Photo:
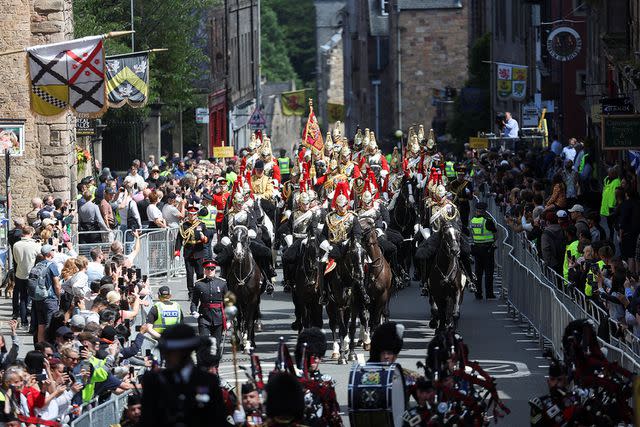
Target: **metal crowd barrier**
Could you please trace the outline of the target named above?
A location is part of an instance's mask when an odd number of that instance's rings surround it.
[[[90,253],[93,248],[98,247],[107,254],[110,250],[111,244],[115,241],[122,241],[122,230],[112,230],[110,231],[79,231],[76,233],[72,234],[72,242],[77,253],[90,259]],[[95,240],[94,242],[87,242],[87,240]]]
[[[503,296],[507,301],[510,313],[529,323],[539,337],[541,347],[548,341],[558,356],[562,356],[562,337],[565,327],[569,322],[578,318],[588,318],[593,321],[598,331],[606,330],[622,332],[610,333],[607,341],[600,339],[600,343],[606,350],[608,360],[619,363],[623,367],[632,371],[640,371],[640,340],[629,330],[621,329],[619,324],[609,317],[607,312],[577,290],[561,276],[546,265],[540,258],[534,245],[528,241],[523,233],[511,233],[504,225],[504,216],[492,197],[487,199],[488,211],[494,219],[498,229],[496,261],[502,272]]]
[[[123,410],[127,403],[127,397],[131,391],[128,391],[120,395],[113,395],[111,399],[95,407],[88,411],[81,414],[80,416],[70,423],[70,427],[81,427],[104,426],[108,426],[119,423]]]

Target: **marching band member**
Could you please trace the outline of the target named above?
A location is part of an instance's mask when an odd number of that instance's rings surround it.
[[[304,420],[305,424],[311,427],[339,426],[343,425],[339,412],[340,408],[337,399],[333,381],[330,376],[321,374],[319,367],[327,349],[327,342],[324,332],[315,326],[303,330],[298,337],[295,352],[295,360],[299,370],[298,379],[303,388],[305,395],[305,403]]]
[[[199,209],[196,205],[191,204],[187,208],[187,217],[180,225],[174,248],[176,256],[179,256],[181,248],[183,249],[183,254],[187,276],[187,286],[189,299],[191,299],[194,286],[194,273],[198,279],[203,277],[202,260],[204,259],[206,251],[205,245],[209,242],[207,235],[207,228],[197,217]]]

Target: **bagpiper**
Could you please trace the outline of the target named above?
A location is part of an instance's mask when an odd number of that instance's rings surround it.
[[[340,415],[340,409],[337,399],[333,381],[330,376],[322,374],[319,368],[327,349],[327,342],[324,332],[315,326],[303,330],[299,335],[295,351],[295,359],[299,372],[298,379],[304,390],[305,398],[304,422],[311,427],[339,426],[343,425]]]

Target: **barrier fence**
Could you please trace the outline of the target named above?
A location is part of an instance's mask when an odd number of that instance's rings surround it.
[[[601,344],[606,350],[608,359],[632,371],[640,371],[640,340],[628,330],[622,329],[616,321],[610,318],[605,310],[598,306],[556,272],[547,266],[538,254],[535,247],[523,233],[514,233],[504,226],[506,222],[502,211],[493,198],[487,198],[488,211],[495,220],[498,230],[496,262],[502,270],[503,296],[507,301],[510,313],[529,323],[539,337],[541,347],[548,341],[558,356],[562,355],[562,338],[565,326],[571,321],[580,318],[590,318],[598,330]],[[624,331],[621,336],[608,331]]]
[[[174,247],[178,232],[178,228],[166,228],[162,229],[140,229],[140,249],[132,263],[142,270],[142,274],[152,277],[164,276],[171,277],[175,276],[182,266],[180,262],[174,258]],[[132,230],[114,230],[110,231],[80,231],[74,234],[72,242],[76,252],[89,258],[91,249],[98,247],[105,253],[109,253],[112,243],[117,241],[123,244],[124,255],[130,255],[135,249],[135,237]]]

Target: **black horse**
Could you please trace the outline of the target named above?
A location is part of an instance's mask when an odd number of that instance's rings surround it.
[[[431,307],[431,318],[430,327],[440,330],[445,330],[451,327],[455,328],[463,298],[463,290],[466,279],[460,266],[460,256],[462,235],[459,225],[455,219],[447,219],[440,217],[432,237],[437,240],[434,243],[437,248],[435,259],[430,269],[421,268],[422,274],[421,280],[429,285],[429,300]]]
[[[315,326],[321,328],[323,324],[322,313],[322,307],[318,302],[320,297],[320,293],[318,275],[318,252],[317,241],[313,227],[309,226],[307,232],[307,237],[303,242],[301,246],[301,255],[298,259],[300,261],[296,268],[295,283],[293,290],[293,297],[296,315],[296,323],[298,326],[298,332],[301,332],[303,328],[307,328]]]
[[[346,364],[347,360],[347,348],[349,352],[348,357],[351,361],[356,360],[355,345],[355,335],[357,312],[353,307],[360,306],[367,306],[364,300],[369,298],[362,294],[363,290],[364,270],[363,272],[364,250],[360,245],[351,240],[344,257],[336,260],[336,267],[324,279],[329,281],[330,294],[327,312],[333,339],[333,349],[332,358],[338,359],[338,364]]]
[[[405,176],[402,179],[399,192],[392,200],[389,207],[389,211],[391,223],[390,227],[400,232],[405,240],[403,244],[399,249],[398,258],[404,262],[403,266],[406,272],[410,274],[414,248],[411,239],[413,237],[414,229],[419,214],[418,209],[420,202],[420,191],[418,188],[418,183],[415,177],[409,178]]]
[[[228,289],[236,295],[238,311],[236,319],[236,337],[245,351],[250,347],[255,347],[255,323],[259,316],[259,311],[262,273],[249,249],[250,243],[248,228],[242,225],[237,225],[233,227],[231,243],[233,250],[233,258],[227,273]]]

